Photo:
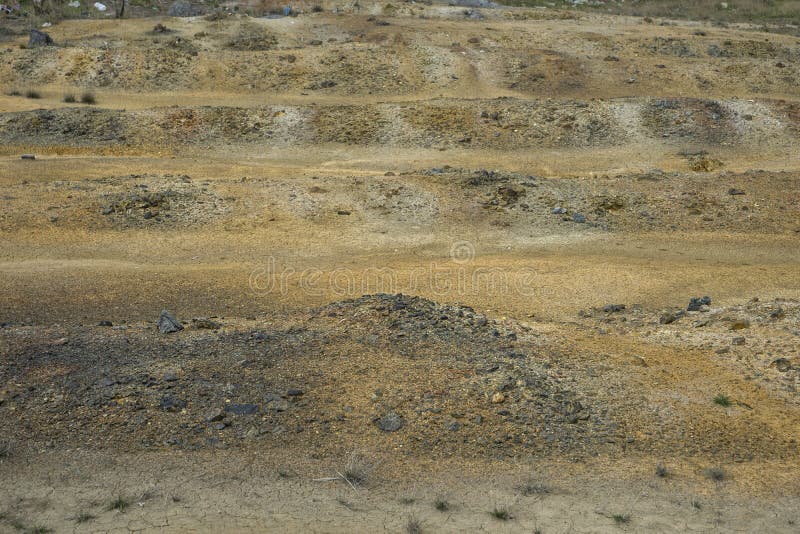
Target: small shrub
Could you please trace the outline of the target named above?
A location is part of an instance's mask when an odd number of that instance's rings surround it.
[[[6,440],[0,440],[0,459],[8,458],[11,455],[13,447],[10,441]]]
[[[27,90],[25,94],[26,98],[33,99],[40,99],[41,95],[38,91],[34,90]]]
[[[52,533],[53,530],[45,526],[39,525],[35,525],[37,526],[28,527],[23,530],[24,534],[45,534]]]
[[[423,532],[422,525],[421,521],[412,515],[408,519],[406,525],[406,532],[409,534],[420,534]]]
[[[81,103],[89,105],[93,105],[96,104],[96,99],[95,95],[91,92],[86,91],[88,92],[84,92],[81,96]]]
[[[726,473],[722,468],[716,467],[712,467],[704,470],[704,475],[708,478],[714,481],[719,482],[723,481],[727,477]]]
[[[450,505],[448,501],[446,499],[440,498],[435,501],[434,506],[436,510],[443,512],[447,511],[450,509]]]
[[[694,509],[700,510],[702,507],[702,505],[699,500],[695,498],[696,499],[692,499],[691,504]]]
[[[63,102],[68,103],[75,103],[77,100],[74,94],[72,93],[66,93],[63,98]]]
[[[405,505],[409,505],[413,504],[417,501],[414,497],[408,496],[404,496],[399,499],[399,500],[401,504]]]
[[[107,511],[112,511],[116,510],[122,512],[126,510],[130,504],[130,501],[126,499],[121,496],[119,496],[106,507]]]
[[[502,521],[506,521],[512,518],[511,514],[507,508],[503,506],[499,507],[495,507],[490,513],[493,517],[497,519]]]
[[[9,96],[22,96],[21,92],[18,90],[13,90],[9,92]]]
[[[517,490],[524,496],[543,495],[551,493],[551,488],[548,486],[535,480],[529,480],[517,487]]]
[[[372,467],[371,463],[361,454],[356,452],[351,452],[348,456],[342,475],[346,482],[354,486],[362,486],[367,483]]]
[[[723,407],[727,407],[731,405],[732,403],[730,399],[727,395],[720,393],[715,396],[713,400],[714,403]]]
[[[622,525],[623,524],[628,524],[631,520],[631,518],[629,514],[613,514],[612,517],[616,524]]]
[[[317,4],[312,7],[312,12],[316,13],[320,13],[323,12],[323,8],[321,5]]]
[[[287,479],[293,477],[294,473],[290,470],[285,468],[280,467],[276,469],[276,471],[277,475],[281,478]]]
[[[655,471],[656,476],[663,478],[665,478],[669,475],[669,471],[668,468],[661,464],[657,464]]]

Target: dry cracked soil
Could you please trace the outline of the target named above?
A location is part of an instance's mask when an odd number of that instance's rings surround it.
[[[800,521],[800,38],[754,25],[628,17],[571,9],[336,1],[286,17],[254,17],[238,12],[182,17],[91,18],[60,21],[47,29],[55,44],[28,47],[28,19],[0,18],[0,420],[0,532],[799,532]]]

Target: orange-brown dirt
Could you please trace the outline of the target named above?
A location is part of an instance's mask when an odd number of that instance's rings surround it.
[[[691,21],[659,21],[556,10],[358,2],[325,4],[324,12],[281,18],[213,17],[62,21],[48,29],[57,46],[28,48],[22,25],[3,32],[0,113],[0,531],[276,531],[328,532],[421,531],[596,532],[796,532],[800,523],[800,353],[799,39],[742,25],[727,28]],[[161,334],[155,321],[169,309],[185,329]],[[94,93],[96,104],[63,103],[64,94]],[[691,298],[707,296],[711,302],[686,310]]]

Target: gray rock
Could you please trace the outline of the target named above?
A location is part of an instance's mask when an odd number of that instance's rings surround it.
[[[784,373],[790,371],[792,368],[791,362],[785,358],[779,358],[775,360],[769,365],[776,368],[779,371]]]
[[[100,321],[97,326],[104,327],[112,327],[113,325],[112,321],[104,320],[102,321]]]
[[[394,432],[400,430],[405,425],[405,421],[401,416],[394,412],[390,412],[375,421],[376,426],[381,430],[385,432]]]
[[[585,223],[587,220],[585,216],[583,214],[579,213],[573,213],[572,218],[573,222],[580,223]]]
[[[778,307],[777,310],[772,311],[769,315],[769,318],[773,320],[777,320],[781,319],[785,317],[785,311],[780,307]]]
[[[603,312],[608,313],[614,313],[622,311],[626,309],[626,305],[624,304],[610,304],[606,305],[602,308]]]
[[[230,404],[225,406],[225,411],[237,415],[248,415],[255,414],[258,410],[258,406],[254,404],[244,403],[246,404]]]
[[[160,400],[159,408],[164,411],[175,412],[181,410],[187,406],[187,402],[184,400],[176,398],[171,395],[166,395]]]
[[[52,38],[46,33],[35,29],[31,29],[29,36],[28,47],[30,48],[42,46],[51,46],[55,44]]]
[[[26,160],[35,160],[36,158],[37,157],[33,154],[23,154],[22,156],[21,154],[21,159]]]
[[[702,306],[709,306],[711,303],[711,299],[708,295],[703,297],[694,297],[690,299],[690,303],[687,307],[687,311],[700,311]]]
[[[552,214],[558,214],[556,215],[564,214],[566,213],[566,209],[562,207],[556,206],[558,207],[554,207],[551,211]]]
[[[266,408],[276,412],[283,412],[288,410],[290,406],[288,401],[283,399],[279,399],[269,403]]]
[[[471,19],[476,20],[480,20],[484,19],[484,17],[480,12],[473,9],[468,9],[464,11],[464,16]]]
[[[291,388],[287,390],[287,395],[290,396],[294,397],[303,395],[303,390],[295,388]]]
[[[206,422],[214,422],[221,421],[225,416],[223,410],[217,408],[208,413],[205,417]]]
[[[160,315],[157,324],[159,332],[165,334],[174,333],[183,330],[183,325],[167,310],[163,310]]]

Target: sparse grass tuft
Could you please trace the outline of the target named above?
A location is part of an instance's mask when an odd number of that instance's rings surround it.
[[[726,472],[722,468],[718,467],[711,467],[704,470],[704,475],[708,478],[714,481],[719,482],[723,481],[727,476]]]
[[[4,459],[10,457],[12,453],[13,447],[12,443],[8,440],[0,440],[0,459]]]
[[[551,488],[545,484],[542,483],[535,480],[531,479],[518,486],[517,490],[524,496],[543,495],[551,493]]]
[[[702,508],[702,504],[701,503],[698,499],[694,498],[693,500],[692,498],[691,504],[693,508],[699,510]]]
[[[25,94],[26,98],[33,99],[41,99],[41,95],[38,91],[34,90],[30,89],[32,90],[27,90]]]
[[[85,523],[92,520],[96,518],[97,517],[90,513],[85,511],[80,511],[75,517],[76,524],[77,523]]]
[[[423,532],[422,525],[421,521],[412,515],[408,517],[406,525],[406,532],[409,534],[420,534]]]
[[[107,511],[112,511],[116,510],[122,512],[123,512],[128,508],[131,503],[129,500],[124,498],[120,495],[106,507]]]
[[[495,518],[502,521],[507,521],[513,517],[509,511],[504,505],[499,507],[495,506],[493,510],[489,513]]]
[[[616,524],[621,525],[630,523],[631,519],[630,515],[628,514],[613,514],[612,517]]]
[[[63,102],[68,103],[75,103],[77,100],[74,94],[72,93],[66,93],[63,98]]]
[[[290,470],[286,468],[280,467],[276,469],[276,471],[277,475],[281,478],[288,479],[288,478],[292,478],[295,474]]]
[[[18,90],[13,90],[8,93],[10,97],[11,96],[22,96],[21,92]]]
[[[417,500],[413,497],[409,496],[404,496],[399,499],[399,500],[401,504],[408,505],[414,504]]]
[[[342,496],[338,496],[336,499],[336,502],[345,508],[351,511],[355,511],[355,506],[349,501]]]
[[[732,403],[730,399],[727,395],[720,393],[715,396],[713,400],[714,403],[721,406],[726,407],[730,406]]]
[[[352,452],[348,454],[346,463],[342,473],[343,478],[349,483],[354,486],[361,486],[366,485],[373,466],[361,453],[356,452]]]
[[[94,94],[94,93],[87,91],[88,92],[84,92],[81,96],[81,103],[89,105],[93,105],[96,104],[96,98]]]
[[[663,478],[666,478],[670,473],[667,467],[661,464],[657,464],[655,471],[656,476]]]
[[[40,525],[36,525],[34,526],[28,527],[23,530],[24,534],[48,534],[54,531],[48,527]]]
[[[446,499],[442,498],[439,498],[434,502],[434,506],[436,510],[443,512],[448,511],[450,508],[450,504]]]

